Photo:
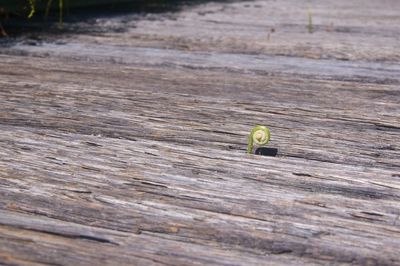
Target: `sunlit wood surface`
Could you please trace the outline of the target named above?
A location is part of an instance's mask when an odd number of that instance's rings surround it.
[[[289,1],[203,2],[159,13],[136,13],[90,18],[80,22],[65,22],[63,32],[27,33],[14,39],[1,41],[0,52],[0,265],[270,265],[335,264],[400,265],[400,2],[396,0],[380,1],[319,1],[293,0]],[[246,154],[247,135],[255,124],[267,125],[273,134],[269,147],[279,149],[276,157]],[[312,15],[312,25],[308,25],[309,7]]]

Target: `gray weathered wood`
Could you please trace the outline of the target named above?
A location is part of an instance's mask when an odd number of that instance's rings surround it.
[[[399,1],[294,1],[210,2],[183,8],[180,12],[143,15],[126,15],[64,25],[79,32],[59,35],[41,33],[39,38],[19,37],[10,45],[2,45],[0,50],[0,263],[12,265],[54,264],[59,265],[207,265],[324,264],[399,265],[400,225],[400,63],[399,39],[400,30]],[[278,148],[277,158],[245,154],[247,135],[254,124],[266,124],[272,131],[271,147]],[[314,34],[307,31],[307,9],[310,4],[313,12]],[[95,30],[87,32],[88,23]]]

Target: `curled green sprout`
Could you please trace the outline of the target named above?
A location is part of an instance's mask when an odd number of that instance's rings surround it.
[[[269,142],[270,138],[270,131],[267,127],[259,125],[256,125],[252,130],[249,136],[248,142],[247,153],[252,153],[254,143],[260,146],[265,145]]]

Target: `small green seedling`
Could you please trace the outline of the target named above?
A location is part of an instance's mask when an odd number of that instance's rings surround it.
[[[32,18],[35,12],[36,12],[35,7],[35,0],[29,0],[30,7],[31,9],[29,15],[28,13],[28,18]]]
[[[259,125],[256,125],[252,130],[249,136],[248,141],[247,153],[252,153],[253,149],[254,143],[260,146],[265,145],[269,142],[270,138],[270,131],[267,127]]]
[[[308,9],[308,31],[309,33],[313,33],[313,28],[312,13],[310,6]]]
[[[62,25],[63,21],[63,16],[64,0],[58,0],[59,18],[59,24]],[[27,0],[29,1],[30,9],[30,13],[28,14],[28,18],[32,18],[33,16],[36,12],[36,0]],[[46,19],[47,17],[52,4],[52,0],[48,0],[45,15]]]

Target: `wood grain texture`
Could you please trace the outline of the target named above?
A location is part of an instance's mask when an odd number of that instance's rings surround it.
[[[66,24],[66,33],[59,35],[42,33],[34,38],[24,35],[1,45],[0,51],[0,265],[294,265],[358,264],[365,265],[400,265],[399,249],[400,243],[400,56],[398,48],[400,32],[399,1],[348,1],[280,1],[210,2],[184,7],[179,11],[144,15],[130,14]],[[246,154],[247,134],[255,124],[268,125],[273,135],[269,146],[278,149],[277,158]],[[314,33],[307,32],[307,5],[313,9]]]

